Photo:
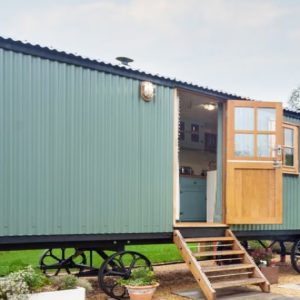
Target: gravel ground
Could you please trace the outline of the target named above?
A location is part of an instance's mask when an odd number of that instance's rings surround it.
[[[173,265],[168,265],[156,267],[154,269],[160,283],[160,285],[156,292],[154,296],[154,300],[187,300],[187,298],[178,296],[173,294],[174,292],[197,288],[195,281],[185,264],[175,264]],[[280,273],[279,284],[275,284],[271,286],[271,292],[284,295],[296,296],[300,296],[300,290],[294,290],[283,288],[279,288],[278,285],[289,283],[300,283],[300,274],[296,273],[292,268],[288,260],[287,263],[280,265]],[[96,278],[90,279],[95,287],[95,291],[86,299],[91,300],[101,300],[108,299],[106,295],[101,292],[97,286]]]

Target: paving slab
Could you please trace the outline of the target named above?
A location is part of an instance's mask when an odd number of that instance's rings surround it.
[[[295,290],[300,290],[300,283],[289,283],[287,284],[283,284],[278,286],[278,287],[283,288],[285,288]]]
[[[217,292],[217,299],[228,300],[286,300],[284,299],[291,300],[300,300],[300,297],[280,295],[280,294],[269,293],[265,293],[251,289],[243,287],[239,287],[237,288],[233,288],[219,289]],[[174,294],[194,300],[205,300],[205,299],[200,289],[193,289],[191,290],[182,291],[178,292],[174,292]]]

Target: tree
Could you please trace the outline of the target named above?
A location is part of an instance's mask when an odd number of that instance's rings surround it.
[[[300,112],[300,87],[296,88],[298,89],[294,89],[288,101],[288,105],[290,109],[291,108],[295,110]]]

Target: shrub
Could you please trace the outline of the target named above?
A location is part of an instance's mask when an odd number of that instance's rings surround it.
[[[88,280],[83,278],[79,278],[77,284],[78,288],[79,287],[85,288],[86,292],[92,292],[93,289],[91,284]]]
[[[253,258],[255,263],[259,266],[259,265],[263,265],[270,266],[271,264],[273,255],[272,250],[271,248],[256,248],[258,249],[254,249],[251,254]]]
[[[76,288],[76,287],[78,283],[78,278],[73,275],[66,275],[61,277],[60,276],[58,283],[58,290],[63,290],[72,289]]]
[[[0,299],[8,299],[12,300],[27,299],[26,294],[37,290],[48,284],[49,281],[46,276],[35,270],[31,266],[25,267],[25,269],[10,273],[7,277],[0,279]]]
[[[143,267],[144,268],[139,268],[133,269],[133,270],[129,278],[127,279],[122,279],[118,280],[118,283],[122,285],[139,286],[143,286],[152,285],[156,283],[157,283],[154,272],[149,268]]]
[[[24,280],[28,286],[30,291],[35,291],[40,289],[46,285],[49,284],[49,279],[43,274],[39,271],[32,268],[32,266],[27,266],[24,271],[19,271],[20,274],[22,274]]]
[[[51,284],[55,286],[55,289],[59,290],[63,290],[76,288],[76,286],[80,286],[86,288],[87,291],[91,291],[92,287],[90,283],[86,280],[80,280],[76,277],[72,275],[68,275],[64,276],[56,277],[49,279],[43,274],[30,266],[25,268],[25,269],[11,273],[6,277],[0,279],[0,300],[19,300],[28,299],[27,293],[28,294],[32,292],[40,291],[44,287]]]
[[[0,281],[0,299],[8,300],[6,299],[15,300],[21,300],[26,299],[26,296],[29,292],[29,288],[26,282],[21,278],[19,274],[13,273],[12,273],[4,279],[3,277]]]

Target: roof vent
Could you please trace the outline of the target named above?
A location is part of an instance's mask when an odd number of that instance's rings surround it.
[[[116,57],[116,61],[117,59],[122,65],[129,66],[129,63],[133,62],[134,60],[130,58],[126,57]]]

